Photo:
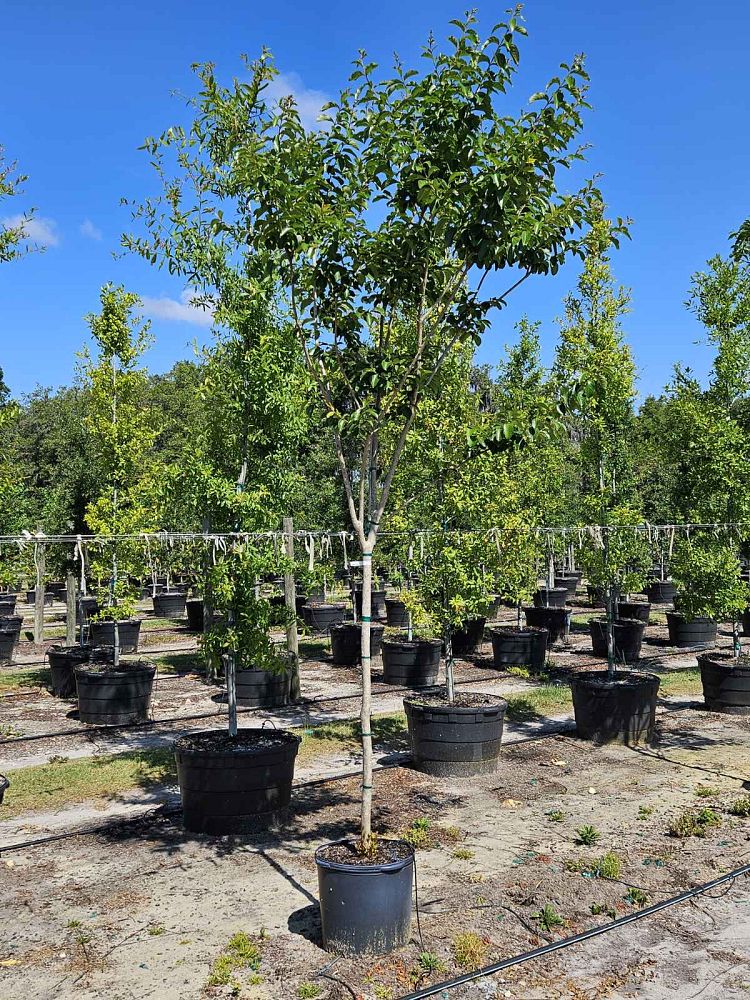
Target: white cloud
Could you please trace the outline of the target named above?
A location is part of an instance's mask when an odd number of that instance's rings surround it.
[[[299,75],[294,72],[278,74],[269,84],[265,92],[268,98],[277,102],[282,98],[291,95],[294,99],[297,106],[302,124],[307,130],[320,129],[323,124],[317,121],[323,106],[329,101],[329,97],[323,92],[305,87]]]
[[[90,219],[85,219],[79,228],[81,235],[95,241],[102,241],[102,231],[92,223]]]
[[[209,327],[213,322],[213,310],[203,307],[195,302],[195,292],[191,289],[185,289],[178,300],[167,297],[155,297],[141,296],[141,302],[144,313],[151,318],[169,321],[183,322],[195,325]]]
[[[21,214],[3,218],[2,223],[9,228],[15,229],[21,228],[29,241],[44,247],[57,246],[59,242],[59,237],[57,233],[57,225],[54,220],[38,216],[34,216],[27,219]]]

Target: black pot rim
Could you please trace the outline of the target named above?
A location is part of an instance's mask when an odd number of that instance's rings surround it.
[[[613,620],[613,625],[629,625],[627,626],[636,625],[642,627],[645,631],[646,623],[642,619],[634,618],[628,618],[620,616]],[[597,616],[599,617],[590,618],[588,622],[590,626],[596,626],[601,625],[606,626],[608,620],[603,616]]]
[[[153,677],[156,672],[156,664],[140,663],[127,669],[116,669],[110,664],[100,664],[104,666],[111,668],[106,670],[97,670],[89,663],[74,667],[75,677],[101,678],[105,678],[109,679],[115,677],[133,676],[141,674]]]
[[[346,610],[347,606],[345,603],[312,602],[308,602],[303,606],[313,608],[317,610],[325,609]]]
[[[275,752],[279,747],[295,745],[297,749],[303,740],[300,736],[286,729],[253,727],[246,729],[240,729],[238,734],[261,734],[265,737],[275,738],[278,746],[273,748],[268,747],[254,752],[246,747],[241,751],[235,752],[231,745],[224,745],[220,748],[184,746],[179,745],[183,739],[215,735],[224,739],[227,735],[227,730],[223,729],[203,730],[178,738],[173,745],[175,752],[185,756],[202,757],[200,758],[235,756],[245,759],[250,759],[255,756],[260,757],[266,753]]]
[[[564,587],[549,587],[546,586],[542,587],[538,587],[534,593],[545,593],[543,592],[552,593],[556,592],[560,593],[564,592],[567,593],[568,588]]]
[[[676,611],[667,611],[666,614],[667,619],[672,618],[679,619],[689,624],[709,624],[716,625],[718,624],[717,619],[709,616],[698,616],[688,619],[683,612]]]
[[[404,844],[408,849],[409,853],[407,857],[399,860],[380,864],[361,865],[349,863],[330,861],[320,856],[328,848],[344,844],[353,844],[357,842],[349,838],[323,845],[316,849],[314,857],[317,866],[326,870],[353,875],[367,875],[391,873],[400,871],[413,864],[415,860],[415,849],[405,841],[395,838],[389,838],[388,842]]]
[[[123,625],[141,625],[144,619],[136,618],[132,618],[130,619],[119,619],[116,623],[118,626]],[[113,626],[116,622],[113,620],[107,619],[105,620],[91,622],[91,627],[104,626]]]
[[[716,668],[729,671],[733,671],[739,667],[740,670],[750,671],[750,663],[744,664],[739,664],[737,660],[731,652],[725,653],[718,651],[710,651],[698,654],[697,659],[700,668],[704,663]]]
[[[488,630],[491,638],[493,635],[517,637],[521,635],[539,635],[543,633],[548,633],[548,629],[542,626],[524,625],[526,626],[496,626]]]
[[[51,653],[60,656],[73,660],[82,659],[88,661],[91,654],[91,649],[87,647],[83,647],[79,645],[69,646],[53,646],[47,648],[46,655]]]
[[[618,670],[614,679],[610,678],[607,671],[586,671],[573,675],[569,680],[571,687],[617,690],[627,686],[631,687],[640,686],[644,687],[651,686],[655,683],[658,689],[660,682],[658,675],[646,671],[626,670]]]
[[[361,631],[361,622],[340,622],[331,626],[330,632],[347,629]],[[371,631],[380,630],[384,630],[385,626],[382,622],[372,621],[371,623]]]
[[[388,638],[384,638],[381,645],[390,649],[411,649],[421,647],[425,648],[428,647],[434,648],[438,646],[442,647],[442,640],[437,638],[415,638],[411,640],[406,639]]]
[[[426,705],[422,703],[418,695],[408,696],[403,699],[404,707],[422,709],[438,713],[442,712],[456,714],[475,714],[484,710],[494,712],[500,709],[507,710],[507,701],[499,696],[477,692],[461,692],[467,694],[481,694],[484,698],[492,699],[491,703],[479,704],[472,706],[462,706],[448,703],[435,705]],[[435,693],[445,689],[438,686],[434,692],[426,691],[422,694]]]

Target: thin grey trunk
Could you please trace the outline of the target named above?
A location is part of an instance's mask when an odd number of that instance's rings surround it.
[[[290,567],[284,574],[284,589],[285,603],[290,615],[290,620],[286,628],[287,648],[291,661],[291,673],[290,694],[292,702],[298,700],[300,696],[299,651],[296,610],[296,590],[293,566],[294,554],[294,526],[292,517],[284,517],[283,526],[285,553],[290,563]]]
[[[71,646],[75,645],[76,639],[76,617],[77,595],[77,584],[75,575],[69,570],[66,574],[66,645]]]
[[[449,704],[453,704],[455,699],[454,664],[452,637],[452,627],[448,625],[445,631],[445,643],[446,651],[445,655],[446,665],[446,690],[447,700]]]
[[[46,558],[45,547],[43,543],[36,543],[34,547],[34,559],[36,575],[35,590],[34,629],[34,640],[37,645],[43,643],[44,635],[45,582],[44,584]]]

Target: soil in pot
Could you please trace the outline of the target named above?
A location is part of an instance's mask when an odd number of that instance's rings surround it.
[[[440,667],[442,642],[438,639],[417,638],[410,640],[405,636],[384,639],[382,643],[383,677],[385,683],[408,687],[422,687],[436,684]]]
[[[391,627],[408,628],[408,612],[403,602],[397,598],[385,598],[386,620],[386,624]]]
[[[141,622],[140,618],[118,621],[118,634],[120,651],[124,653],[133,653],[138,651],[138,647]],[[89,626],[90,634],[90,644],[98,646],[114,646],[114,623],[110,621],[101,621],[99,622],[91,622]]]
[[[164,618],[180,618],[184,617],[186,608],[186,595],[185,591],[175,590],[170,591],[165,591],[153,597],[153,608],[155,617]]]
[[[74,668],[78,696],[79,716],[80,721],[94,725],[119,725],[146,721],[148,717],[153,681],[156,669],[154,665],[144,661],[121,661],[118,666],[106,663],[80,665]]]
[[[634,663],[640,658],[642,641],[646,623],[639,619],[630,619],[624,620],[618,619],[613,623],[614,657],[617,662]],[[607,658],[607,618],[597,618],[589,621],[593,652],[596,657]]]
[[[676,612],[666,612],[670,644],[679,648],[693,647],[698,648],[706,648],[715,644],[717,635],[717,622],[709,617],[700,617],[690,620],[680,613]]]
[[[307,627],[316,632],[328,632],[332,626],[344,622],[347,616],[347,606],[342,603],[335,603],[331,604],[314,602],[304,604],[302,610],[304,622]]]
[[[344,622],[337,625],[332,626],[330,630],[332,660],[335,665],[351,665],[361,663],[361,623]],[[384,626],[376,623],[371,623],[371,657],[380,656],[384,630]]]
[[[285,706],[289,703],[290,693],[291,675],[289,670],[272,671],[242,668],[238,667],[236,671],[236,692],[237,704],[246,707],[268,708]]]
[[[193,598],[186,601],[186,611],[189,631],[202,632],[204,627],[204,602],[202,598]]]
[[[482,617],[465,621],[461,627],[454,630],[451,637],[453,654],[461,656],[474,654],[483,641],[486,618]]]
[[[450,705],[444,692],[435,692],[403,699],[412,749],[414,766],[419,770],[435,776],[450,777],[490,773],[496,770],[500,749],[507,702],[498,696],[461,691],[456,694],[455,702]]]
[[[348,955],[383,955],[409,944],[411,933],[414,849],[404,841],[378,840],[374,854],[367,857],[360,856],[354,842],[347,841],[318,848],[315,855],[318,877],[323,944],[327,951]]]
[[[563,640],[567,634],[568,630],[570,613],[567,608],[525,607],[523,608],[527,626],[547,629],[547,641],[548,647],[552,646],[555,642]]]
[[[657,695],[660,682],[656,675],[632,671],[618,671],[612,680],[606,671],[594,671],[578,673],[570,680],[577,731],[579,736],[599,744],[615,742],[631,745],[650,741],[653,733]]]
[[[510,666],[523,666],[535,673],[543,671],[546,663],[548,636],[548,629],[543,627],[526,627],[505,626],[492,629],[490,633],[492,644],[494,666],[501,671]]]
[[[750,715],[750,657],[745,655],[736,658],[731,654],[713,652],[697,656],[698,664],[701,672],[704,700],[708,711],[739,715]]]
[[[653,604],[674,604],[676,593],[676,586],[671,580],[652,580],[648,585],[646,589],[646,594],[649,602]]]
[[[620,619],[637,619],[642,621],[647,625],[649,624],[651,607],[650,603],[645,601],[618,601],[616,607],[616,617]]]
[[[198,732],[181,737],[175,744],[175,754],[183,811],[183,824],[188,831],[215,835],[244,834],[267,828],[282,820],[290,802],[295,760],[300,742],[300,737],[286,730],[262,729],[240,729],[235,739],[222,730]]]
[[[88,647],[78,645],[76,646],[52,646],[47,653],[49,661],[51,677],[51,688],[54,695],[61,698],[73,698],[76,693],[76,685],[74,671],[75,666],[89,662],[91,652]]]
[[[533,603],[535,607],[546,608],[563,608],[567,602],[569,594],[566,587],[557,587],[551,588],[544,587],[538,589],[533,595]]]
[[[386,617],[386,591],[383,589],[377,590],[372,588],[371,595],[371,619],[382,618]],[[357,615],[359,619],[362,615],[362,589],[355,589],[354,595]]]

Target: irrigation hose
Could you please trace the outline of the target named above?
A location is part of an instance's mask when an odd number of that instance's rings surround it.
[[[750,864],[746,864],[709,882],[685,891],[675,896],[576,935],[550,943],[463,975],[403,996],[398,1000],[424,1000],[460,986],[498,973],[508,968],[522,964],[534,959],[543,957],[653,915],[661,911],[694,898],[737,878],[750,874]]]

